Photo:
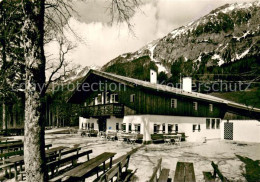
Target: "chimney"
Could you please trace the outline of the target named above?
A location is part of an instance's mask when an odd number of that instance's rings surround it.
[[[150,72],[150,82],[156,84],[157,82],[157,72],[151,69]]]
[[[184,77],[183,80],[182,87],[183,91],[190,92],[192,92],[192,78],[190,77]]]

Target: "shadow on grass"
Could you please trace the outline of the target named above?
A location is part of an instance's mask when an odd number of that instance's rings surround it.
[[[242,175],[246,178],[246,180],[249,182],[260,182],[260,171],[259,160],[257,160],[255,161],[247,157],[239,156],[241,155],[236,155],[244,164],[245,162],[245,165],[246,173]]]

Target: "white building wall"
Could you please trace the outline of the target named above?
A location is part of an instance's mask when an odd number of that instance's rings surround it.
[[[153,70],[150,70],[150,82],[156,84],[157,82],[157,72]]]
[[[221,128],[217,129],[206,129],[206,123],[204,123],[200,124],[201,131],[195,130],[193,133],[193,124],[183,124],[183,127],[186,127],[181,131],[184,132],[187,137],[188,135],[187,141],[196,142],[200,142],[204,141],[204,137],[205,138],[208,140],[216,139],[220,139],[221,137]],[[202,118],[205,120],[206,120],[206,118]]]
[[[110,116],[112,117],[110,118],[108,118],[107,121],[107,131],[116,131],[116,123],[119,123],[119,129],[121,129],[121,125],[123,122],[123,118],[118,118]]]
[[[253,142],[260,143],[260,121],[254,120],[229,120],[230,123],[233,123],[233,140],[237,141],[248,142]],[[223,125],[223,130],[221,135],[221,139],[224,139],[224,123]],[[228,121],[224,120],[223,123]]]
[[[93,122],[94,124],[94,130],[98,130],[98,119],[94,118],[91,118],[87,121],[90,123],[90,127]]]
[[[184,77],[183,79],[183,83],[182,88],[183,90],[188,92],[192,92],[192,78],[190,77]]]
[[[93,118],[89,118],[89,119],[81,117],[79,117],[79,129],[88,129],[88,123],[90,123],[90,127],[93,122],[94,124],[94,130],[98,130],[98,128],[97,119]]]
[[[129,123],[136,124],[141,124],[141,131],[140,133],[144,135],[143,141],[147,141],[151,140],[151,136],[154,132],[154,124],[161,125],[164,123],[166,127],[166,134],[168,129],[168,124],[178,124],[178,132],[184,132],[187,137],[186,140],[192,142],[203,141],[205,137],[208,139],[220,139],[221,129],[206,129],[206,118],[198,117],[188,117],[176,116],[154,115],[133,115],[131,116],[125,116],[123,122],[124,124],[125,122],[127,127]],[[200,125],[201,130],[200,131],[196,130],[193,133],[193,124]],[[125,131],[128,132],[128,126]]]
[[[86,129],[86,127],[87,119],[82,117],[79,117],[79,129]]]

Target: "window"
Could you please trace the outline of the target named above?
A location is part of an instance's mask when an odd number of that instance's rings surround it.
[[[139,124],[135,124],[135,132],[140,133],[141,127],[141,125]]]
[[[130,102],[135,102],[135,94],[131,94],[130,97]]]
[[[98,94],[98,95],[95,99],[95,104],[97,105],[102,103],[102,94]]]
[[[197,129],[199,133],[201,129],[200,124],[196,125],[198,124],[193,124],[193,127],[192,128],[194,133]]]
[[[172,133],[173,129],[173,125],[172,124],[168,124],[168,133]]]
[[[175,124],[175,132],[178,133],[178,124]]]
[[[154,134],[158,133],[159,129],[159,125],[155,124],[154,125]]]
[[[209,111],[212,112],[213,112],[213,104],[209,104]]]
[[[210,129],[210,119],[206,119],[206,129]]]
[[[119,131],[119,123],[116,123],[116,130]]]
[[[211,128],[214,129],[215,129],[215,119],[212,119],[211,122]]]
[[[122,131],[125,132],[126,132],[126,124],[125,123],[121,125],[122,127]]]
[[[165,123],[163,123],[162,126],[162,132],[165,133]]]
[[[193,132],[195,132],[197,125],[193,124],[193,128],[192,126],[193,129]]]
[[[94,123],[91,123],[91,127],[93,131],[94,129]]]
[[[193,108],[196,112],[198,108],[198,103],[197,102],[193,102]]]
[[[133,124],[129,123],[129,128],[128,129],[130,133],[132,130],[132,125]]]
[[[216,119],[216,129],[220,129],[220,119]]]
[[[110,99],[110,93],[108,92],[106,92],[106,103],[109,103]]]
[[[111,103],[118,103],[118,94],[111,94]]]
[[[171,99],[171,108],[177,108],[177,99]]]

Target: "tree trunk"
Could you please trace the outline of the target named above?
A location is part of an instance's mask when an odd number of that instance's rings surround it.
[[[6,112],[4,100],[2,105],[3,113],[2,111],[3,123],[3,129],[6,130],[7,128],[6,116]]]
[[[53,129],[55,126],[55,112],[52,106],[52,123]]]
[[[51,112],[50,108],[51,109],[49,104],[48,109],[48,114],[49,122],[49,126],[52,126],[51,117]]]
[[[44,94],[46,94],[41,91],[45,83],[45,61],[43,45],[44,29],[44,0],[24,0],[22,2],[25,18],[23,30],[24,48],[26,69],[25,92],[25,119],[24,150],[24,157],[26,177],[26,181],[31,182],[42,182],[47,181],[45,169],[44,130]]]
[[[58,107],[56,105],[56,121],[57,129],[59,126],[59,116]]]
[[[13,109],[13,127],[16,128],[17,126],[17,104],[14,104]],[[18,101],[19,103],[19,100]]]

